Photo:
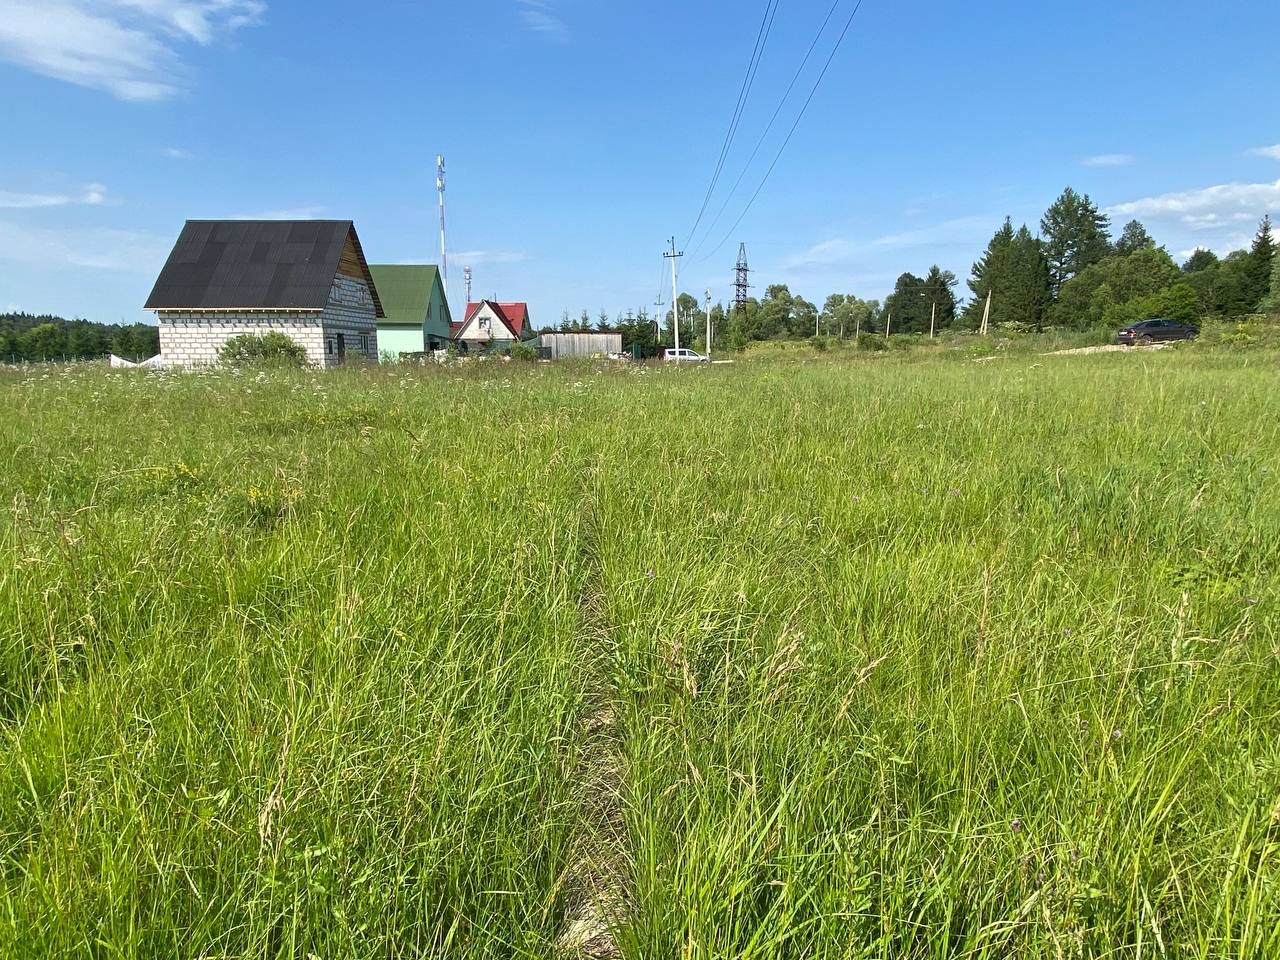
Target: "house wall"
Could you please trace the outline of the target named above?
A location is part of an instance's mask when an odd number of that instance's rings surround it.
[[[507,350],[515,341],[505,322],[494,315],[492,310],[487,304],[475,312],[455,339],[465,342],[470,348],[483,349],[491,347],[499,351]],[[488,320],[488,329],[483,329],[481,323]]]
[[[450,338],[450,329],[452,320],[438,270],[437,270],[432,286],[427,315],[424,326],[424,337],[428,345],[446,346]]]
[[[321,367],[337,365],[336,334],[344,334],[347,359],[378,359],[378,350],[375,308],[366,282],[339,274],[335,278],[328,306],[320,312],[157,311],[162,359],[166,365],[185,366],[217,363],[219,350],[228,339],[241,334],[260,334],[273,330],[283,333],[305,348],[310,364]]]
[[[226,311],[157,311],[162,360],[166,365],[185,366],[217,363],[220,349],[227,340],[242,334],[261,334],[270,330],[279,331],[304,347],[310,362],[318,366],[326,365],[321,313],[254,313],[236,314]]]
[[[378,348],[381,353],[396,356],[402,353],[422,353],[425,349],[423,327],[395,326],[387,326],[383,325],[378,327]]]
[[[363,280],[339,274],[334,279],[329,301],[322,315],[323,366],[332,366],[338,363],[336,340],[338,334],[344,335],[346,360],[361,359],[376,361],[379,355],[376,310],[367,283]]]

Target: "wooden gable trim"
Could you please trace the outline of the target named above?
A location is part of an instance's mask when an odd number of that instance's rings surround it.
[[[337,273],[353,279],[362,280],[366,283],[374,304],[376,318],[385,320],[385,314],[370,269],[353,225],[349,230],[337,268]]]
[[[344,245],[337,269],[339,273],[354,279],[362,280],[366,279],[351,233],[349,232]]]

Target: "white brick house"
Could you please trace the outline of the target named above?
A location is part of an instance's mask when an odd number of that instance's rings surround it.
[[[193,365],[215,363],[222,345],[235,335],[279,331],[303,346],[312,365],[334,367],[348,359],[378,359],[377,320],[384,316],[375,285],[351,221],[187,221],[145,307],[156,312],[159,327],[162,362],[166,365]]]

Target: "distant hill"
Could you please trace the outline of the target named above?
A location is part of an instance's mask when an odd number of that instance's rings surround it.
[[[30,361],[100,359],[112,353],[130,360],[141,360],[159,354],[158,328],[141,323],[127,325],[98,323],[80,319],[68,320],[58,316],[21,313],[2,313],[0,317],[0,363]]]

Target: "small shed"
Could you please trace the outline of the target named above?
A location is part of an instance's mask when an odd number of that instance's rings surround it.
[[[622,353],[622,335],[618,333],[585,333],[555,332],[541,334],[539,344],[544,358],[554,360],[573,358],[584,358]]]
[[[452,320],[439,271],[435,265],[398,265],[375,264],[369,266],[386,316],[378,322],[378,345],[382,356],[397,357],[402,354],[416,354],[447,347]]]

